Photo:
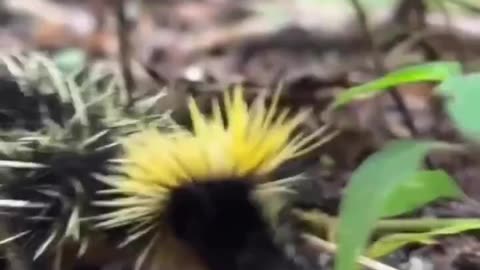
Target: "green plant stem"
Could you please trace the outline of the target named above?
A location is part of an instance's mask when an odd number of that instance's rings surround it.
[[[397,231],[408,232],[417,232],[428,231],[445,227],[451,226],[456,224],[463,223],[474,220],[480,221],[480,219],[476,218],[420,218],[418,219],[400,219],[382,220],[376,225],[378,226],[374,229],[378,232],[388,232],[392,231],[399,232]]]
[[[478,218],[473,219],[465,218],[420,218],[418,219],[394,219],[380,220],[377,224],[374,230],[375,233],[406,232],[423,232],[450,226],[461,223],[464,223],[468,221],[476,220],[480,221]],[[319,211],[311,211],[307,212],[296,210],[293,214],[298,218],[314,233],[318,235],[320,234],[325,235],[329,241],[333,240],[337,228],[338,218],[330,216]]]

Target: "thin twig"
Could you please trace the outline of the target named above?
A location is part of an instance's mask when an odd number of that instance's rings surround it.
[[[393,16],[393,21],[398,24],[405,26],[411,31],[417,31],[425,28],[426,24],[426,11],[427,7],[424,1],[412,0],[404,0],[400,1]]]
[[[424,1],[412,0],[404,0],[399,2],[392,17],[392,22],[396,27],[400,27],[401,31],[379,47],[391,54],[391,50],[395,50],[398,45],[402,46],[402,43],[411,43],[411,47],[418,47],[423,53],[426,60],[433,61],[440,58],[439,53],[426,39],[429,35],[433,35],[433,31],[428,31],[427,26],[427,6]],[[388,57],[383,58],[388,60]]]
[[[358,19],[367,42],[369,47],[370,47],[375,70],[379,75],[384,74],[386,71],[379,52],[369,29],[366,14],[358,0],[350,0],[357,14]],[[413,135],[414,136],[418,135],[418,132],[414,124],[413,118],[407,108],[402,98],[396,89],[392,89],[391,91],[388,91],[402,115],[404,123]]]
[[[381,56],[372,36],[371,32],[369,30],[366,13],[358,0],[350,0],[350,1],[356,12],[361,28],[370,48],[371,52],[375,70],[379,75],[386,74],[386,69],[382,60],[381,61]],[[387,91],[400,113],[401,113],[404,125],[408,128],[413,137],[417,137],[419,133],[415,125],[413,118],[406,105],[402,97],[395,88],[390,91]],[[429,169],[433,169],[433,163],[428,156],[426,159],[426,165]]]
[[[453,40],[457,48],[455,51],[456,51],[457,55],[457,59],[462,63],[466,63],[467,58],[466,51],[466,47],[462,39],[457,35],[455,33],[451,16],[445,3],[445,0],[435,0],[435,1],[440,8],[444,16],[445,22],[445,26],[449,34]]]
[[[131,43],[131,39],[132,24],[129,20],[127,13],[127,8],[130,0],[120,0],[117,4],[117,31],[119,47],[119,51],[120,63],[124,82],[127,94],[128,101],[127,106],[127,110],[133,103],[133,92],[136,88],[136,84],[134,78],[131,68],[132,50]]]
[[[302,234],[302,238],[311,245],[319,248],[322,250],[335,255],[337,251],[337,247],[334,243],[326,241],[310,234]],[[370,269],[377,270],[399,270],[392,267],[364,256],[358,256],[357,262],[361,265]]]

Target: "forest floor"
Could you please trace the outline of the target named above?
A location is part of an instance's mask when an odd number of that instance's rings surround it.
[[[456,60],[461,62],[467,70],[476,70],[480,65],[480,9],[469,5],[467,1],[439,1],[435,7],[427,7],[420,1],[362,1],[365,5],[355,8],[355,1],[227,0],[144,1],[141,7],[137,1],[125,1],[123,9],[120,0],[57,1],[35,0],[5,0],[0,2],[0,51],[21,50],[41,50],[69,65],[75,65],[90,61],[108,60],[120,65],[118,59],[128,59],[126,73],[132,73],[132,78],[128,78],[131,87],[141,89],[167,87],[170,96],[167,108],[181,109],[188,94],[206,98],[216,95],[231,85],[242,83],[248,91],[253,93],[283,85],[282,103],[295,107],[311,107],[315,113],[310,124],[314,127],[322,124],[322,113],[335,94],[349,87],[369,81],[397,68],[410,64],[436,60]],[[318,163],[318,187],[312,196],[327,212],[336,213],[342,188],[352,172],[365,157],[382,147],[387,141],[396,138],[435,138],[457,142],[461,137],[443,112],[440,102],[432,93],[433,84],[426,83],[403,86],[395,90],[401,98],[400,103],[389,94],[353,104],[334,115],[334,123],[343,129],[341,135],[312,155],[311,161]],[[480,243],[473,234],[442,239],[438,245],[417,249],[409,253],[410,258],[397,258],[398,262],[408,260],[426,253],[434,269],[480,269]],[[433,155],[432,160],[433,166],[445,169],[451,173],[471,198],[480,200],[480,164],[473,158],[453,158],[448,155]],[[441,202],[422,209],[420,215],[467,217],[480,217],[480,209],[463,202]]]

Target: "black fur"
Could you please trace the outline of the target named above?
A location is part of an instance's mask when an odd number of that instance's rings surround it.
[[[4,129],[21,128],[32,131],[40,129],[43,125],[42,120],[41,106],[44,105],[44,109],[48,110],[46,113],[48,114],[49,118],[58,123],[62,122],[62,115],[64,115],[67,108],[63,108],[58,96],[54,94],[43,95],[34,89],[30,89],[32,94],[28,95],[23,92],[18,84],[14,79],[7,77],[0,77],[0,128]],[[73,108],[69,108],[69,114],[73,114]]]
[[[189,245],[204,259],[210,270],[254,270],[273,269],[277,270],[290,269],[296,269],[296,267],[273,242],[269,229],[260,212],[258,207],[250,198],[253,186],[246,181],[241,179],[221,180],[223,181],[197,182],[181,187],[173,191],[170,203],[167,209],[167,220],[173,229],[175,236]]]

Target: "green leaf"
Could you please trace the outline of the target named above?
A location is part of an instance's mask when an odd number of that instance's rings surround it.
[[[470,230],[475,230],[480,229],[480,220],[471,220],[467,221],[452,222],[452,224],[443,228],[421,233],[398,233],[385,236],[379,239],[368,248],[367,255],[372,258],[379,258],[389,254],[406,245],[415,243],[418,244],[428,245],[436,243],[435,237],[458,234]]]
[[[394,216],[410,212],[426,204],[441,198],[458,198],[464,195],[462,191],[455,182],[446,172],[439,170],[430,171],[426,170],[422,171],[416,172],[398,186],[392,193],[384,206],[382,217]]]
[[[480,113],[480,108],[479,104],[480,98],[480,73],[473,73],[466,75],[453,77],[445,81],[437,88],[438,92],[446,98],[446,108],[450,117],[455,123],[457,127],[463,134],[472,139],[480,139],[480,121],[479,117]]]
[[[446,144],[432,141],[401,140],[390,143],[381,151],[374,154],[362,163],[353,174],[341,204],[338,237],[339,245],[339,249],[336,255],[335,270],[350,270],[355,269],[355,260],[362,252],[366,245],[371,233],[371,231],[382,214],[383,206],[388,200],[392,193],[406,180],[416,172],[425,156],[432,149],[446,147]]]
[[[381,78],[368,83],[351,88],[339,94],[335,99],[333,103],[333,107],[336,108],[347,104],[357,100],[369,98],[382,92],[389,88],[403,84],[432,81],[442,81],[452,76],[461,74],[461,67],[459,63],[455,62],[440,61],[438,62],[433,62],[406,67],[390,73]]]

